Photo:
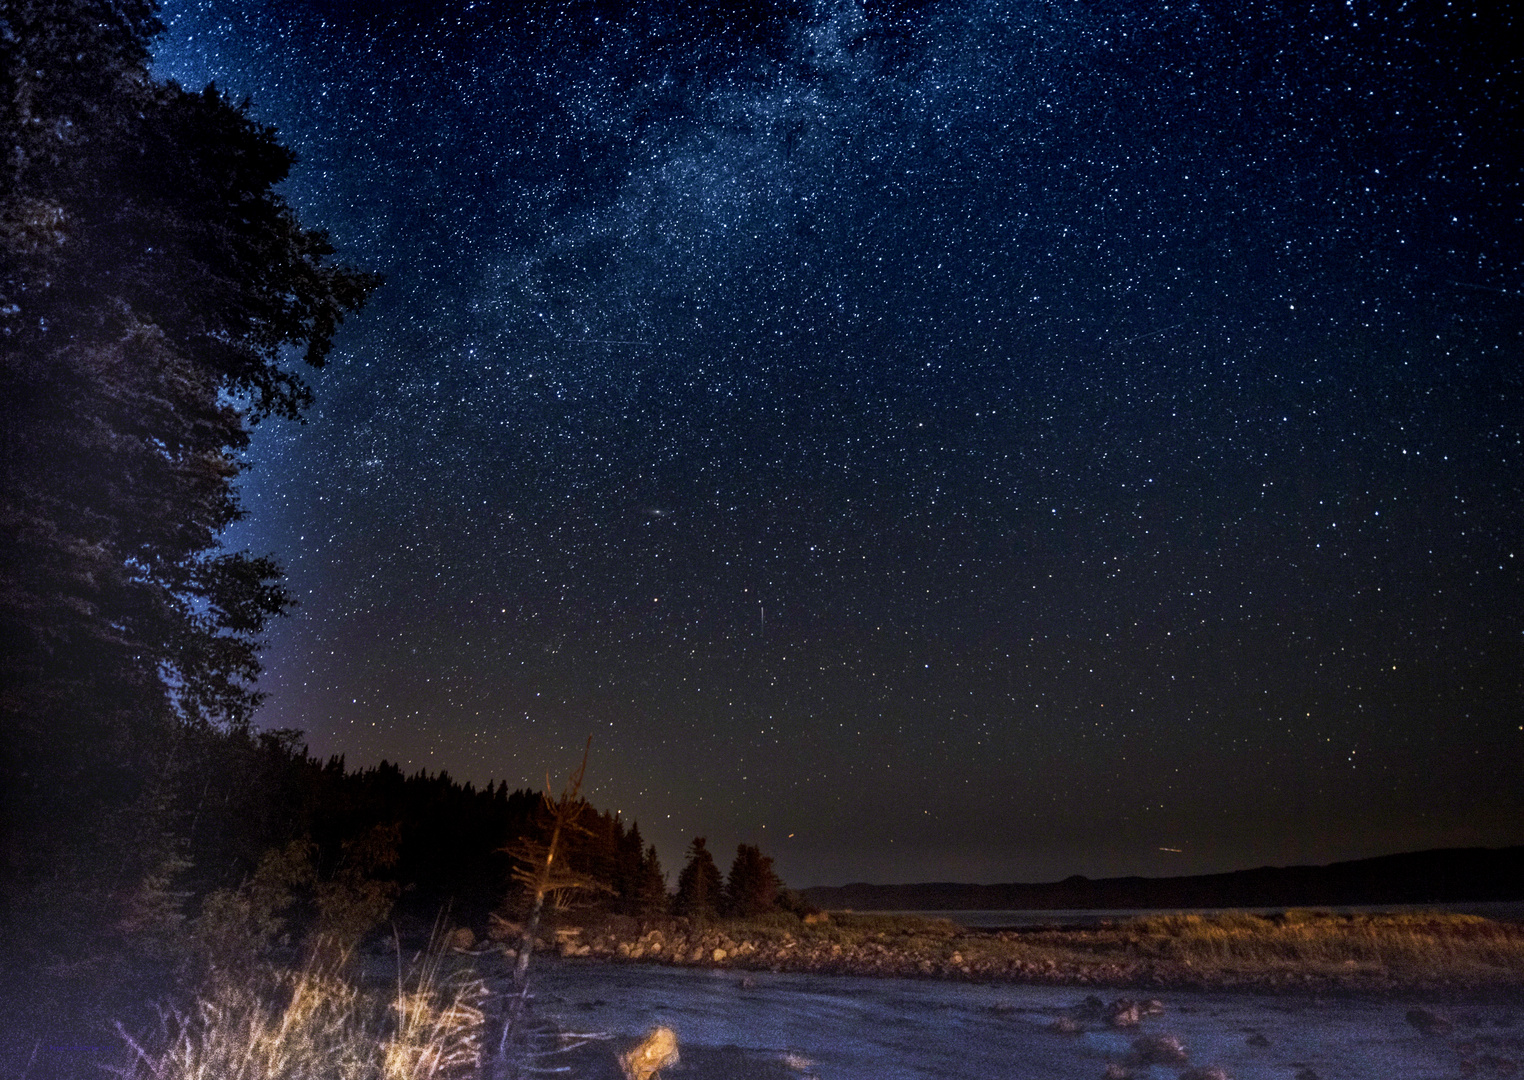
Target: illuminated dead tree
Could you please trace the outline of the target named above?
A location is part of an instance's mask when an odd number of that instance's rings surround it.
[[[579,797],[592,740],[589,736],[580,765],[569,777],[559,797],[554,799],[550,796],[550,782],[547,774],[543,805],[548,817],[547,839],[522,838],[503,849],[516,863],[512,878],[526,886],[532,899],[524,929],[514,971],[514,989],[521,991],[527,978],[528,963],[534,946],[546,899],[549,895],[559,909],[568,893],[584,890],[608,890],[608,885],[571,869],[566,862],[563,849],[565,840],[573,833],[592,835],[579,821],[589,805]]]
[[[513,976],[514,994],[499,1049],[499,1059],[504,1060],[513,1041],[528,999],[528,970],[547,896],[558,906],[569,893],[585,890],[610,890],[608,885],[574,870],[567,864],[564,848],[571,834],[592,835],[579,821],[589,806],[580,796],[591,744],[590,736],[580,765],[568,778],[559,797],[552,798],[548,773],[542,806],[546,815],[544,839],[522,838],[502,849],[515,861],[513,878],[525,886],[530,895],[531,903],[519,945]]]

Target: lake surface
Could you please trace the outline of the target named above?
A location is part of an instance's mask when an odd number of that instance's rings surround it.
[[[1160,997],[1167,1011],[1133,1030],[1116,1030],[1099,1021],[1083,1021],[1081,1034],[1059,1034],[1049,1027],[1085,998],[1086,989],[695,969],[545,958],[533,970],[534,1013],[562,1030],[592,1036],[580,1047],[547,1060],[583,1080],[620,1080],[616,1057],[658,1024],[677,1032],[683,1062],[662,1074],[672,1080],[1099,1080],[1109,1063],[1124,1061],[1139,1036],[1176,1035],[1189,1052],[1188,1063],[1135,1068],[1136,1080],[1174,1080],[1188,1066],[1220,1065],[1233,1080],[1289,1080],[1309,1069],[1321,1080],[1450,1080],[1461,1073],[1457,1040],[1471,1039],[1517,1061],[1524,1048],[1524,1008],[1518,1003],[1448,1009],[1458,1025],[1454,1037],[1422,1036],[1404,1017],[1413,1003],[1226,994],[1101,992],[1103,996]]]

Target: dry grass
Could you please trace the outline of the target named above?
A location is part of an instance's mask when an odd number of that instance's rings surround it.
[[[1116,942],[1131,954],[1207,968],[1254,971],[1363,969],[1403,980],[1450,973],[1470,979],[1509,976],[1516,980],[1524,975],[1524,927],[1472,916],[1430,913],[1336,915],[1328,913],[1292,911],[1275,918],[1237,912],[1214,916],[1185,915],[1157,916],[1130,921],[1115,930]]]
[[[264,969],[256,978],[245,972],[215,971],[189,1010],[164,1009],[158,1038],[141,1040],[121,1031],[132,1053],[133,1063],[118,1073],[126,1080],[444,1080],[475,1075],[482,1057],[484,983],[468,970],[445,972],[443,949],[431,949],[407,977],[399,973],[394,993],[367,991],[345,976],[343,958],[315,959],[298,972]]]
[[[832,913],[828,921],[795,925],[790,932],[804,946],[841,947],[830,954],[872,958],[891,954],[931,960],[936,970],[989,976],[1118,981],[1134,978],[1191,984],[1290,986],[1311,978],[1325,984],[1374,989],[1444,985],[1461,988],[1524,986],[1524,925],[1442,913],[1352,914],[1292,910],[1272,917],[1234,911],[1215,915],[1161,914],[1096,928],[992,933],[966,931],[946,920],[872,913]],[[732,937],[763,941],[784,932],[776,927],[750,927],[737,923],[727,928]]]
[[[807,924],[795,917],[762,925],[754,920],[736,920],[723,924],[733,933],[777,937],[787,934],[807,940],[850,946],[875,943],[905,948],[922,948],[934,946],[962,936],[965,932],[959,925],[945,918],[883,913],[846,911],[830,913],[826,920]]]

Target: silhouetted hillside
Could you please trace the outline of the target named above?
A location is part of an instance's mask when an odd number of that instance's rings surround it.
[[[1077,875],[1054,883],[985,885],[938,882],[898,885],[852,884],[801,890],[808,903],[827,909],[884,910],[1034,910],[1221,907],[1300,907],[1326,905],[1415,904],[1524,900],[1524,846],[1499,849],[1447,849],[1392,855],[1320,866],[1268,867],[1219,874],[1165,878],[1127,877],[1093,880]]]

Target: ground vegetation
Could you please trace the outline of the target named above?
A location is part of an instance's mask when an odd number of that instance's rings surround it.
[[[1243,990],[1294,993],[1505,995],[1524,991],[1524,925],[1438,912],[1348,915],[1322,911],[1293,910],[1270,916],[1243,913],[1162,915],[1088,927],[1030,927],[1006,930],[970,930],[946,919],[878,913],[808,912],[802,917],[782,910],[757,918],[701,923],[679,919],[633,925],[615,922],[588,925],[568,948],[572,956],[749,969],[1147,989]]]

